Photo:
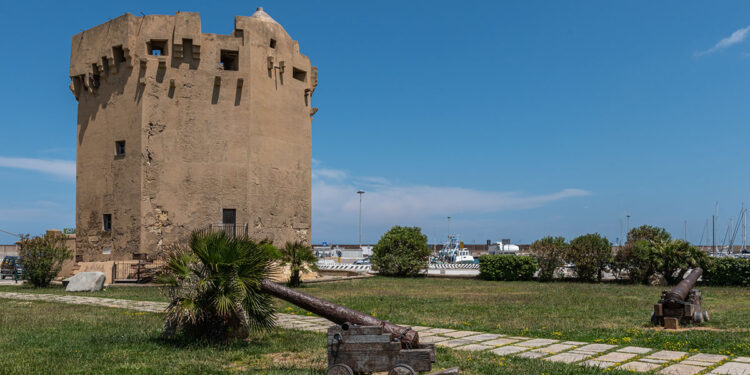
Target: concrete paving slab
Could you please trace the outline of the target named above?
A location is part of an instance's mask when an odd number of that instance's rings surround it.
[[[492,350],[493,353],[501,356],[513,354],[518,353],[524,351],[526,351],[528,348],[516,346],[508,345],[510,346],[503,346]]]
[[[587,344],[576,349],[581,351],[598,352],[603,352],[611,349],[616,347],[615,345],[603,344]]]
[[[517,357],[526,358],[540,358],[545,356],[549,354],[547,353],[540,352],[533,350],[531,351],[523,352],[516,354]]]
[[[656,364],[664,364],[668,362],[667,360],[654,359],[646,358],[640,358],[639,361],[651,363]]]
[[[496,339],[503,336],[502,335],[496,334],[483,333],[485,334],[481,334],[463,337],[463,339],[465,339],[479,342],[480,341],[486,341]]]
[[[526,337],[520,337],[516,336],[514,337],[510,337],[508,338],[519,340],[529,340],[532,338]]]
[[[534,339],[526,341],[517,343],[516,345],[518,346],[529,347],[536,347],[545,346],[559,342],[559,340],[547,339]]]
[[[683,364],[675,364],[667,367],[663,369],[658,372],[659,374],[674,375],[693,375],[697,374],[705,369],[705,367],[697,366]]]
[[[565,341],[561,344],[572,345],[579,346],[588,344],[587,342],[569,341]]]
[[[722,361],[728,358],[728,357],[724,355],[710,354],[704,354],[700,353],[702,354],[697,354],[690,357],[687,360],[703,362],[713,363],[717,363]]]
[[[482,342],[483,345],[499,346],[506,345],[517,342],[519,340],[507,338],[499,338],[494,340]]]
[[[450,332],[442,334],[445,336],[456,338],[463,338],[461,337],[476,335],[481,334],[481,332],[467,331],[453,331],[455,332]]]
[[[434,344],[450,340],[450,339],[445,337],[439,336],[428,336],[424,337],[420,337],[419,339],[420,343],[430,344]]]
[[[750,357],[737,357],[732,360],[732,361],[737,362],[750,363]]]
[[[451,329],[437,328],[433,328],[426,331],[424,332],[426,333],[428,332],[434,334],[443,334],[451,332],[452,332],[456,331]]]
[[[678,351],[670,351],[664,350],[649,355],[645,358],[654,359],[670,361],[676,360],[681,358],[689,353]]]
[[[575,347],[575,345],[563,344],[554,344],[549,346],[548,346],[537,349],[535,350],[540,351],[541,351],[552,354],[557,354],[557,353],[571,349]]]
[[[608,362],[593,360],[589,360],[581,363],[581,365],[593,367],[606,368],[607,368],[612,366],[616,364],[613,362]]]
[[[750,374],[750,363],[734,362],[727,362],[716,368],[711,371],[710,374],[735,375],[746,375]]]
[[[412,326],[411,329],[417,331],[421,333],[422,331],[426,331],[432,329],[432,327],[418,326]]]
[[[450,348],[467,344],[469,344],[473,343],[472,341],[460,339],[453,339],[451,340],[439,342],[435,344],[437,346],[450,347]]]
[[[638,372],[648,372],[661,366],[660,364],[647,363],[639,361],[635,361],[633,362],[629,362],[622,365],[616,368],[620,369]]]
[[[588,354],[580,354],[567,352],[565,353],[557,354],[550,357],[543,358],[546,360],[554,362],[571,363],[578,362],[587,359],[592,356]]]
[[[453,348],[457,350],[472,351],[483,351],[495,348],[492,346],[490,346],[478,344],[470,344],[468,345],[467,345],[455,347]]]
[[[632,346],[621,348],[616,350],[619,352],[631,353],[640,354],[644,354],[654,350],[654,349],[649,348]]]
[[[611,352],[593,359],[597,361],[612,362],[616,363],[625,361],[637,356],[637,354],[633,353]]]

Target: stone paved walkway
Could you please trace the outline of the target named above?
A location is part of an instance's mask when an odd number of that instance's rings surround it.
[[[691,375],[695,374],[722,375],[750,375],[750,357],[730,357],[723,355],[680,352],[630,346],[620,346],[606,344],[511,336],[481,332],[414,326],[420,335],[420,342],[467,351],[489,351],[500,356],[513,356],[598,367],[603,369],[614,368],[642,372],[652,372],[668,375]],[[93,297],[61,295],[0,292],[0,298],[37,301],[44,301],[119,308],[150,312],[163,312],[168,303],[159,302],[136,301]],[[278,314],[278,325],[283,328],[319,332],[325,332],[334,323],[321,317],[289,314]]]

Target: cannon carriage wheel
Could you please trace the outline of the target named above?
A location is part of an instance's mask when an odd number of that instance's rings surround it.
[[[348,365],[344,364],[335,364],[331,366],[330,366],[327,371],[327,375],[353,375],[353,371]]]
[[[416,371],[410,366],[406,364],[397,364],[392,368],[388,371],[388,375],[417,375]]]

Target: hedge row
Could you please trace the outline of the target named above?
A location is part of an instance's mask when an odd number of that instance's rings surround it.
[[[711,264],[707,268],[702,276],[704,283],[708,285],[745,286],[750,287],[750,258],[712,258]]]
[[[480,278],[488,280],[505,281],[519,281],[532,280],[537,268],[537,263],[534,258],[527,256],[505,255],[483,255],[479,257]]]

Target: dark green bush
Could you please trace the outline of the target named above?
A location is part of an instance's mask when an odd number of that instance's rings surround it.
[[[709,263],[708,255],[703,251],[682,240],[673,240],[668,232],[662,228],[645,225],[634,229],[628,233],[628,239],[624,247],[618,251],[612,262],[611,267],[616,274],[627,274],[631,282],[648,284],[654,276],[662,275],[669,284],[675,284],[683,279],[684,275],[689,269],[699,266],[705,269]]]
[[[48,287],[52,279],[56,277],[61,270],[64,261],[72,258],[72,252],[65,247],[65,236],[60,233],[50,232],[43,236],[31,238],[23,238],[20,242],[22,263],[24,270],[23,278],[36,287]]]
[[[505,281],[521,281],[532,280],[537,268],[536,260],[532,257],[528,256],[504,255],[483,255],[479,257],[480,278],[488,280]]]
[[[564,237],[556,237],[548,236],[536,241],[530,245],[530,249],[532,256],[536,259],[539,269],[538,279],[541,281],[548,281],[553,280],[554,272],[561,264],[568,250],[569,245],[565,241]]]
[[[741,286],[750,287],[750,259],[734,258],[712,258],[711,264],[705,269],[702,278],[705,284],[719,286]]]
[[[371,258],[371,262],[381,275],[409,277],[422,275],[422,271],[428,267],[430,251],[427,242],[427,237],[421,233],[421,229],[417,227],[405,227],[395,226],[390,230],[384,234],[378,242],[373,248],[373,254]]]
[[[605,238],[597,233],[580,236],[571,241],[567,259],[574,263],[577,276],[580,280],[592,282],[593,280],[601,281],[603,270],[611,263],[612,257],[612,244]]]

